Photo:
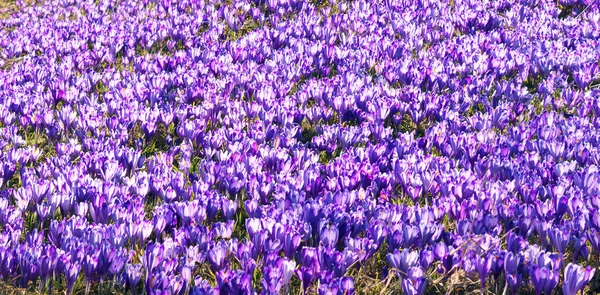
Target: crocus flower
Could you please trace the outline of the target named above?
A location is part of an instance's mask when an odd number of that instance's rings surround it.
[[[306,291],[311,284],[315,276],[314,272],[309,268],[304,266],[301,266],[300,268],[296,270],[296,274],[300,279],[302,283],[302,288],[305,293]]]
[[[301,236],[297,234],[291,233],[289,233],[284,236],[284,245],[283,247],[285,255],[289,258],[293,258],[296,251],[301,241]]]
[[[81,269],[81,265],[77,262],[67,262],[69,263],[65,263],[65,270],[64,268],[67,285],[67,294],[71,294],[73,289],[73,287]]]
[[[519,256],[514,254],[511,252],[507,252],[504,261],[504,267],[506,278],[507,283],[511,290],[515,291],[520,287],[522,280],[522,274],[520,273],[518,268],[520,260]]]
[[[589,229],[586,235],[588,239],[592,245],[593,249],[597,252],[599,252],[600,250],[600,232],[597,230],[593,228]]]
[[[344,295],[353,295],[354,293],[354,282],[353,278],[349,277],[343,277],[340,281],[340,283],[339,290],[343,292],[341,293]]]
[[[434,255],[433,251],[426,249],[421,252],[420,261],[421,268],[422,267],[426,271],[434,260]]]
[[[588,266],[589,267],[584,268],[580,266],[575,264],[569,263],[566,267],[564,273],[564,283],[562,288],[563,294],[568,295],[576,295],[579,291],[583,289],[587,283],[591,280],[595,273],[595,269]]]
[[[224,268],[225,259],[227,255],[227,249],[222,245],[216,245],[211,249],[209,250],[208,255],[208,260],[212,268],[216,270],[219,270]]]
[[[283,286],[282,270],[280,267],[273,265],[268,265],[263,268],[263,273],[264,277],[261,281],[265,294],[279,294]]]
[[[558,283],[559,278],[559,274],[556,272],[551,270],[546,267],[540,267],[534,264],[530,269],[530,276],[536,295],[549,295]]]
[[[320,235],[319,233],[320,240],[325,246],[332,247],[337,243],[339,232],[336,226],[329,222],[323,222],[321,226]]]
[[[283,271],[282,277],[283,281],[282,282],[284,286],[288,285],[293,275],[294,275],[296,264],[294,261],[287,260],[282,262],[282,273]]]
[[[588,246],[586,244],[587,239],[584,237],[580,237],[582,238],[575,238],[574,247],[573,260],[574,264],[578,259],[580,257],[587,261],[589,254]]]
[[[408,277],[402,280],[402,287],[404,294],[413,295],[417,295],[424,294],[426,286],[426,278],[424,278],[424,274],[423,270],[419,267],[413,267],[408,270]]]
[[[139,283],[142,277],[142,266],[139,264],[133,265],[128,263],[125,267],[125,273],[126,277],[127,287],[134,295],[135,293],[136,287]]]
[[[409,268],[417,266],[419,262],[419,255],[417,251],[411,251],[407,249],[403,249],[400,253],[397,249],[392,253],[387,254],[386,257],[389,264],[393,267],[399,270],[401,276],[407,276]]]
[[[475,261],[476,268],[478,272],[480,280],[481,288],[484,289],[485,287],[486,281],[490,271],[492,267],[493,261],[490,257],[477,257]]]
[[[570,230],[552,229],[549,232],[549,236],[552,243],[556,249],[557,250],[562,254],[564,254],[567,246],[568,246],[570,239],[569,240]]]

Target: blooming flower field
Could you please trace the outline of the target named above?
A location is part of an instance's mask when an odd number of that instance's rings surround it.
[[[0,8],[0,277],[3,292],[58,294],[467,294],[598,294],[600,290],[600,169],[600,1],[590,0],[386,0],[380,1],[232,0],[92,0],[5,1]]]

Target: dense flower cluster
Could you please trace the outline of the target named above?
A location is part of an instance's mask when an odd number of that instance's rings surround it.
[[[556,288],[573,295],[588,287],[600,262],[600,73],[600,0],[457,0],[341,1],[269,0],[120,0],[53,0],[28,6],[18,1],[18,9],[0,23],[0,280],[40,291],[56,288],[111,288],[151,294],[271,294],[312,292],[328,294],[401,290],[405,294],[451,292],[458,288],[493,292],[549,294]]]

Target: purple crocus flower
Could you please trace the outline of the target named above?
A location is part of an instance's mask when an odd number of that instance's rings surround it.
[[[582,238],[574,238],[575,242],[574,243],[573,260],[574,264],[579,258],[580,257],[587,261],[589,254],[588,246],[586,244],[587,239],[584,237],[580,237]]]
[[[569,263],[566,267],[564,271],[564,281],[562,289],[564,295],[575,295],[587,285],[594,275],[596,269],[589,267],[584,268],[580,266],[575,264]]]
[[[282,269],[276,265],[267,265],[263,267],[263,279],[261,280],[261,284],[263,288],[264,294],[280,294],[283,284]]]
[[[306,291],[311,284],[315,276],[314,272],[309,268],[305,266],[301,266],[300,268],[296,270],[296,275],[298,276],[302,283],[302,288],[305,293]]]
[[[434,252],[428,249],[425,249],[421,251],[420,259],[420,263],[421,267],[426,271],[434,260]]]
[[[417,243],[419,238],[420,232],[418,227],[417,226],[409,225],[403,225],[403,238],[402,242],[403,246],[407,248],[411,247]]]
[[[419,255],[417,251],[411,251],[408,249],[403,249],[401,253],[397,249],[392,253],[388,253],[386,256],[388,263],[393,267],[399,270],[401,276],[406,276],[409,268],[414,267],[419,265]]]
[[[475,266],[478,272],[480,280],[481,288],[484,289],[485,287],[487,278],[491,270],[493,262],[492,258],[487,256],[479,257],[475,258]]]
[[[349,277],[344,277],[340,279],[339,284],[339,289],[343,295],[353,295],[354,293],[354,282],[353,278]]]
[[[391,234],[387,236],[387,239],[389,250],[395,250],[401,247],[403,243],[403,236],[401,232],[402,231],[396,230]]]
[[[58,254],[55,247],[51,245],[44,247],[43,254],[39,262],[40,276],[42,280],[46,280],[48,276],[52,273],[56,271],[56,268],[58,260]]]
[[[142,265],[140,264],[136,264],[134,265],[130,264],[126,264],[125,268],[125,272],[127,287],[130,291],[131,289],[132,294],[135,294],[136,287],[139,283],[142,277],[143,272],[142,271]]]
[[[411,295],[417,295],[424,294],[426,287],[426,280],[423,270],[419,267],[411,267],[408,271],[408,276],[402,280],[402,289],[404,294]]]
[[[321,243],[326,246],[329,247],[334,247],[336,244],[338,240],[339,232],[337,227],[331,223],[324,221],[326,222],[322,222],[322,223],[319,235]]]
[[[220,294],[252,294],[252,280],[251,276],[240,270],[233,271],[229,270],[224,270],[217,273],[217,281],[219,288]],[[211,294],[208,291],[207,294]]]
[[[549,232],[549,236],[552,243],[556,250],[562,254],[564,254],[570,240],[570,231],[568,230],[564,230],[556,228],[555,229],[551,229]]]
[[[507,283],[511,290],[516,291],[520,287],[522,279],[522,274],[520,273],[518,268],[520,259],[519,255],[516,255],[511,252],[507,252],[504,261],[504,267],[506,278]]]
[[[77,262],[68,262],[64,264],[66,265],[64,270],[67,283],[67,294],[71,294],[75,283],[81,269],[81,265]]]
[[[284,236],[284,243],[283,247],[285,255],[289,258],[293,258],[299,245],[300,245],[301,240],[301,236],[298,234],[293,233],[289,233],[285,235]]]
[[[593,249],[597,252],[600,252],[600,232],[597,230],[593,228],[592,228],[590,229],[589,229],[586,235],[588,239],[592,245]]]
[[[556,286],[558,284],[559,276],[557,272],[553,271],[546,267],[540,267],[534,264],[530,269],[530,276],[536,295],[549,295]]]
[[[224,268],[225,266],[225,259],[227,255],[227,249],[224,245],[218,244],[211,248],[208,252],[208,260],[211,266],[214,270],[220,270]]]

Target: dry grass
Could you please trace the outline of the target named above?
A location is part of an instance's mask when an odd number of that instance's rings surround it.
[[[32,291],[28,291],[24,289],[15,287],[15,286],[6,282],[2,280],[0,280],[0,294],[5,295],[21,295],[25,294],[27,295],[32,294],[36,294],[38,293]]]
[[[0,0],[0,19],[8,18],[9,16],[17,10],[17,7],[14,0]]]
[[[19,11],[19,7],[16,5],[15,0],[0,0],[0,19],[4,19],[9,17],[14,13]],[[36,4],[39,0],[25,0],[26,5],[29,6]]]

